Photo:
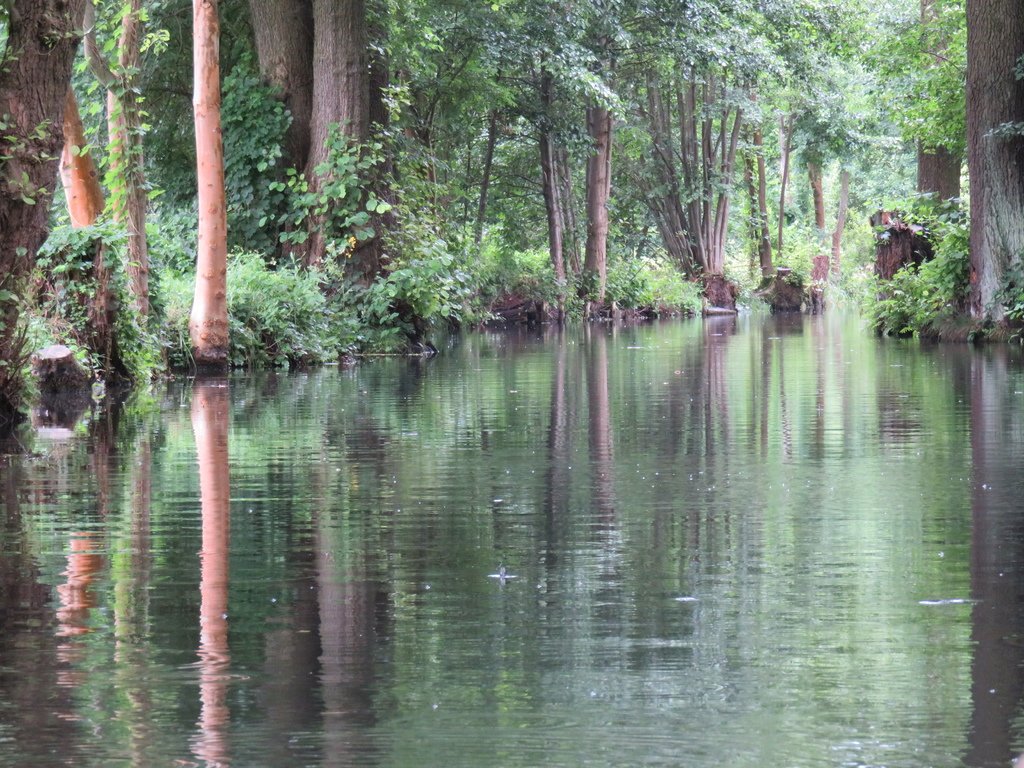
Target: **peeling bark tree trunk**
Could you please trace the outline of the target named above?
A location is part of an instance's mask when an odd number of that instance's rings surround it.
[[[16,420],[25,387],[21,370],[26,359],[24,333],[19,324],[19,310],[27,279],[38,250],[47,235],[49,202],[56,182],[62,138],[63,115],[85,0],[14,0],[8,3],[7,39],[0,68],[0,115],[6,115],[0,134],[0,358],[6,365],[0,368],[0,429]]]
[[[197,160],[198,200],[198,236],[195,292],[189,327],[195,362],[201,368],[226,368],[228,364],[229,346],[226,286],[227,234],[223,152],[220,114],[219,46],[219,26],[217,0],[193,0],[194,76],[194,108]]]
[[[593,154],[588,158],[586,179],[587,193],[587,236],[585,252],[584,271],[594,277],[593,293],[590,298],[600,305],[604,304],[607,269],[607,238],[609,225],[607,204],[610,195],[612,139],[613,120],[610,111],[605,107],[593,105],[587,108],[587,122],[588,132],[594,143]]]
[[[282,101],[293,118],[285,136],[285,161],[289,167],[304,169],[309,155],[314,83],[313,56],[314,34],[312,4],[311,0],[249,0],[251,14],[260,72],[265,81],[278,89]]]
[[[846,224],[849,206],[849,190],[850,172],[844,169],[840,174],[840,194],[837,214],[836,227],[832,234],[832,240],[830,270],[831,274],[837,275],[841,272],[842,238]]]
[[[972,314],[979,319],[1001,320],[1004,311],[997,303],[997,295],[1003,287],[1009,270],[1020,265],[1024,251],[1024,135],[1002,136],[996,131],[1002,125],[1024,122],[1024,81],[1016,80],[1014,72],[1018,59],[1024,51],[1024,6],[1016,0],[969,0],[967,7],[967,113],[968,159],[971,184],[970,239],[972,298]]]
[[[102,212],[105,204],[103,192],[99,182],[97,171],[90,152],[85,151],[88,146],[73,89],[68,88],[66,97],[63,123],[64,131],[64,143],[61,159],[61,179],[72,226],[76,228],[91,226]]]

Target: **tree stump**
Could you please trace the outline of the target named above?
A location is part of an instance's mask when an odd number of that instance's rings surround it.
[[[34,353],[31,358],[32,373],[37,381],[41,392],[49,394],[76,393],[89,390],[91,376],[76,360],[72,351],[67,346],[58,344],[49,346]]]
[[[704,293],[706,304],[704,311],[704,315],[731,314],[736,313],[736,298],[738,290],[735,284],[725,279],[724,275],[706,275],[705,280],[705,288]]]
[[[765,289],[760,292],[761,297],[767,302],[773,314],[786,313],[796,313],[801,312],[804,298],[804,286],[799,277],[793,274],[790,268],[780,267]]]
[[[925,235],[923,226],[902,222],[895,213],[882,211],[871,217],[871,222],[874,226],[882,228],[876,233],[876,251],[875,272],[882,280],[889,280],[901,269],[911,264],[919,266],[934,255],[933,247]]]
[[[808,289],[809,301],[808,310],[810,314],[822,314],[825,310],[825,291],[827,284],[830,265],[828,255],[820,254],[814,257],[812,264],[811,284]]]

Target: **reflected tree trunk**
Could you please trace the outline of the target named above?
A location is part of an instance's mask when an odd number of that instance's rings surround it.
[[[1015,732],[1024,693],[1022,638],[1024,634],[1024,617],[1021,610],[1021,596],[1024,592],[1024,575],[1019,564],[1024,553],[1024,523],[1018,513],[1020,499],[1014,494],[1016,468],[1007,466],[1005,449],[1015,425],[998,415],[1005,413],[1008,376],[1005,349],[991,350],[992,356],[976,353],[971,360],[970,399],[972,470],[972,537],[970,567],[972,610],[972,712],[969,750],[965,763],[972,768],[1005,767],[1013,756],[1010,748],[1019,742],[1020,732]]]
[[[611,419],[608,374],[607,341],[603,328],[588,329],[587,389],[588,403],[588,432],[594,506],[599,521],[610,529],[615,523],[615,512],[616,502],[614,482],[614,463],[612,423]]]
[[[194,755],[207,765],[228,765],[231,753],[227,732],[231,720],[227,701],[230,654],[228,639],[228,621],[230,509],[229,448],[228,440],[230,395],[226,379],[209,379],[196,382],[193,391],[191,418],[197,448],[202,514],[202,548],[200,554],[200,635],[198,652],[199,666],[200,714],[193,746]]]

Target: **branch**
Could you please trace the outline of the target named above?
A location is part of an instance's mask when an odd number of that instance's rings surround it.
[[[96,13],[93,0],[87,0],[85,5],[84,26],[84,45],[86,58],[89,68],[100,83],[107,89],[112,88],[116,82],[116,78],[109,65],[100,50],[95,37]]]

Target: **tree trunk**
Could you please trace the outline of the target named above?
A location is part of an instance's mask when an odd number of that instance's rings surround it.
[[[73,90],[68,87],[63,121],[64,143],[61,159],[60,173],[71,223],[74,228],[82,228],[92,225],[102,212],[105,204],[103,191],[100,185],[97,171],[90,152]]]
[[[313,48],[313,83],[309,157],[305,171],[312,190],[318,189],[321,182],[317,177],[316,168],[328,159],[328,137],[331,126],[335,125],[356,144],[364,143],[369,135],[369,73],[367,53],[367,33],[364,0],[313,0],[314,43]],[[354,272],[366,281],[372,280],[379,269],[376,237],[358,245],[356,252],[349,261]],[[306,257],[307,264],[320,264],[326,253],[326,241],[323,235],[324,221],[314,216],[310,223],[309,251]]]
[[[944,147],[940,147],[932,151],[927,151],[919,147],[917,157],[917,192],[935,194],[939,200],[947,200],[960,197],[960,183],[962,160]]]
[[[755,150],[757,154],[757,195],[759,227],[759,254],[762,277],[767,278],[772,276],[775,272],[772,260],[772,248],[770,236],[767,205],[766,172],[763,144],[763,134],[758,126],[753,133],[753,141]]]
[[[941,201],[960,197],[960,181],[962,166],[962,156],[952,154],[947,148],[942,146],[927,150],[919,144],[917,151],[917,192],[935,194]],[[920,22],[923,28],[936,21],[935,0],[920,0]],[[944,53],[946,48],[944,39],[940,44],[938,54]]]
[[[223,152],[220,117],[219,28],[217,0],[193,0],[194,90],[194,109],[197,161],[198,199],[198,236],[195,292],[189,327],[195,361],[198,367],[223,369],[227,367],[229,354],[228,319],[226,289],[227,234]]]
[[[541,163],[543,193],[547,218],[549,253],[557,285],[558,314],[560,319],[564,311],[565,299],[566,272],[563,248],[563,229],[564,219],[562,211],[561,189],[559,183],[555,158],[555,142],[548,114],[552,107],[552,78],[549,72],[544,71],[541,76],[540,94],[544,111],[539,140]]]
[[[563,146],[555,146],[555,161],[556,173],[561,192],[563,220],[563,255],[568,271],[575,275],[579,274],[582,268],[580,256],[578,231],[574,190],[572,180],[572,170],[570,166],[568,150]]]
[[[1024,122],[1024,82],[1015,78],[1015,66],[1024,49],[1024,5],[1015,0],[967,0],[967,112],[968,158],[971,186],[970,234],[972,313],[977,319],[1001,319],[1004,311],[997,303],[997,296],[1012,269],[1019,268],[1024,250],[1024,135],[1000,135],[997,129],[1003,125]]]
[[[0,368],[0,428],[15,422],[24,392],[22,368],[26,360],[24,331],[19,325],[19,311],[27,279],[38,250],[47,235],[49,204],[56,181],[62,140],[63,117],[85,0],[13,0],[7,4],[7,38],[0,69],[0,114],[5,116],[0,132],[0,359],[6,364]]]
[[[841,270],[841,250],[842,238],[846,224],[849,205],[849,190],[850,174],[848,170],[843,169],[840,174],[840,194],[837,214],[836,227],[832,234],[832,242],[830,270],[831,274],[838,276]]]
[[[278,89],[282,101],[293,118],[285,136],[285,161],[290,168],[305,169],[310,150],[314,79],[313,61],[314,35],[312,0],[249,0],[254,35],[261,74],[265,81]]]
[[[822,172],[821,166],[817,162],[809,161],[807,164],[809,181],[810,183],[815,214],[815,228],[819,234],[823,234],[826,228],[825,215],[825,207]]]
[[[779,203],[778,235],[776,247],[777,255],[781,258],[783,250],[783,235],[785,220],[785,210],[787,199],[787,192],[789,176],[794,116],[790,115],[779,117],[780,134],[780,148],[781,152],[780,163],[780,171],[781,179]]]
[[[584,270],[595,281],[590,298],[600,305],[604,304],[607,268],[607,239],[609,223],[607,205],[610,194],[611,174],[612,132],[613,122],[611,112],[606,107],[593,105],[587,108],[587,122],[588,132],[594,143],[593,154],[588,158],[586,179],[587,193],[587,235],[585,251]]]
[[[130,0],[129,7],[122,20],[122,28],[119,44],[119,79],[116,90],[108,90],[108,129],[110,140],[109,162],[112,175],[124,187],[111,196],[112,212],[115,220],[126,224],[128,237],[127,244],[128,258],[126,268],[134,306],[137,312],[145,318],[149,312],[149,262],[146,226],[148,199],[145,188],[141,109],[136,93],[142,32],[142,0]]]
[[[492,165],[497,135],[497,126],[498,114],[497,110],[491,110],[488,121],[487,141],[484,155],[482,175],[474,235],[474,240],[477,245],[481,243],[483,227],[486,211]]]

